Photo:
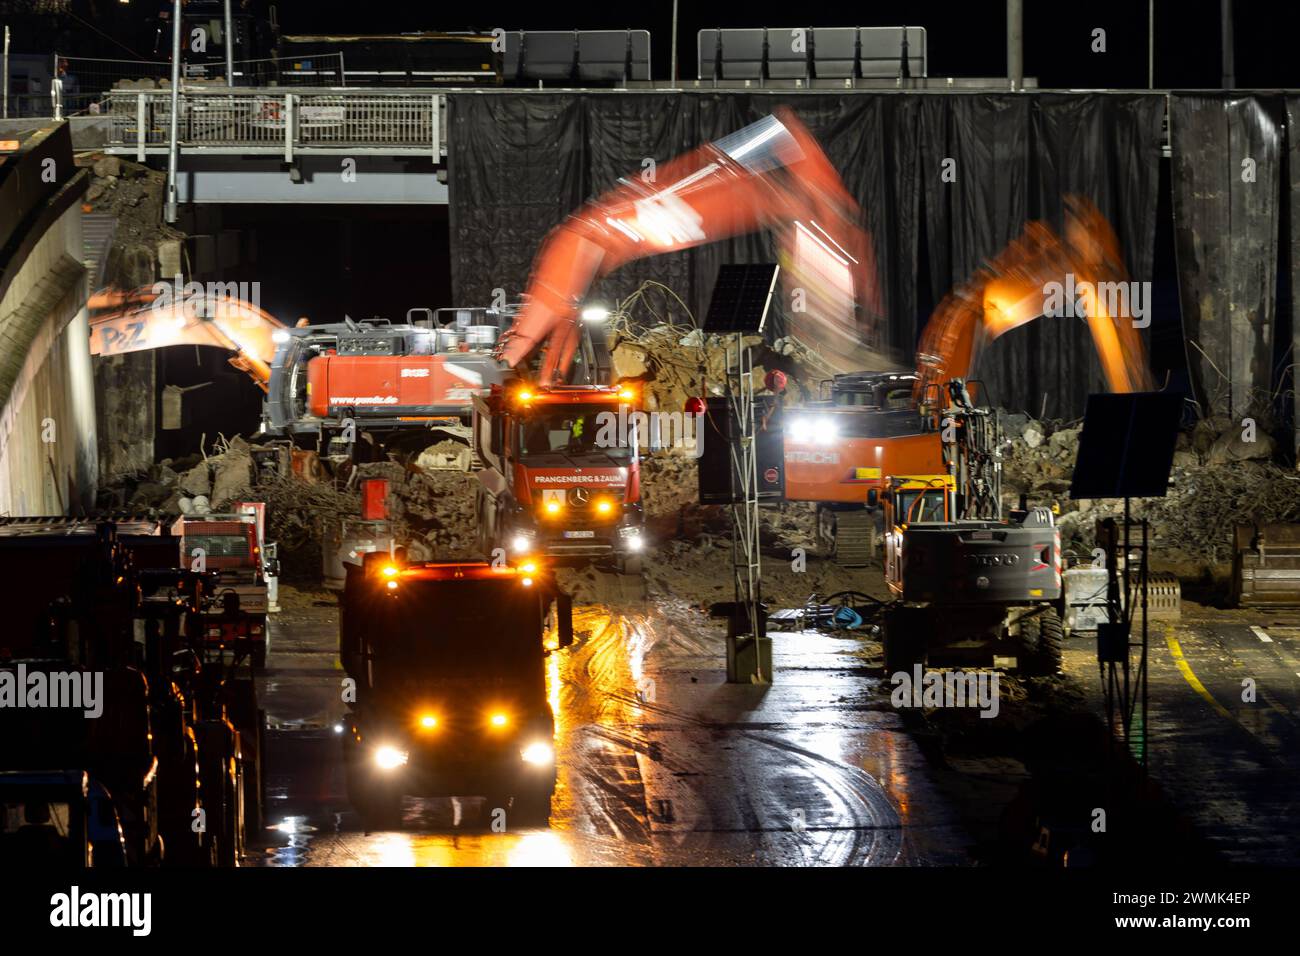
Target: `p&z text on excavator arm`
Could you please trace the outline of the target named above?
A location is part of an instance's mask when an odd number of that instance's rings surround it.
[[[92,355],[116,355],[187,344],[219,347],[235,353],[229,360],[232,365],[244,371],[265,391],[269,382],[276,345],[273,336],[285,325],[256,305],[233,297],[198,295],[192,296],[163,294],[150,286],[128,292],[105,290],[92,296],[88,304],[92,314],[90,325]]]

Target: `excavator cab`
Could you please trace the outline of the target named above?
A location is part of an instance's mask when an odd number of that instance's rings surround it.
[[[884,544],[886,580],[892,591],[902,592],[902,555],[906,528],[915,524],[930,524],[952,522],[956,517],[956,485],[954,477],[947,474],[930,475],[891,476],[887,486],[880,498],[883,507],[885,536]]]

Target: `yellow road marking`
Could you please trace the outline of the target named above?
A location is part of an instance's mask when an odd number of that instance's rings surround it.
[[[1196,676],[1187,661],[1176,638],[1173,637],[1173,625],[1166,625],[1166,639],[1175,663],[1189,685],[1219,713],[1235,722],[1254,736],[1254,731],[1242,724],[1238,717],[1220,704],[1212,696]],[[1292,717],[1291,712],[1282,706],[1260,687],[1258,693],[1268,707],[1282,716]]]
[[[1208,691],[1192,670],[1185,657],[1178,641],[1174,636],[1172,625],[1166,625],[1166,641],[1175,664],[1188,684],[1199,695],[1217,712],[1221,715],[1236,722],[1235,716],[1215,699]]]

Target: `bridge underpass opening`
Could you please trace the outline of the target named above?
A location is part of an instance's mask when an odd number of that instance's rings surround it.
[[[187,278],[200,283],[238,283],[239,296],[253,302],[288,326],[305,317],[312,324],[341,322],[346,314],[356,320],[378,316],[401,323],[411,308],[436,308],[465,304],[452,302],[447,207],[442,205],[386,206],[267,205],[193,206],[180,224],[189,237]],[[161,350],[158,362],[156,456],[176,457],[196,452],[205,434],[209,445],[218,435],[251,434],[258,429],[263,394],[246,375],[228,365],[229,353],[213,348],[178,346]],[[167,386],[183,389],[181,428],[166,430],[161,399]]]

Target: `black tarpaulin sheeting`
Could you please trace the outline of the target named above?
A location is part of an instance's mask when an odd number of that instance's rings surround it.
[[[1116,232],[1130,281],[1149,284],[1153,277],[1161,127],[1164,109],[1159,96],[1094,94],[1084,96],[1044,94],[1034,98],[1027,143],[1013,142],[1027,153],[1027,161],[1022,167],[1013,148],[998,162],[1014,165],[1006,176],[1013,188],[1020,185],[1015,178],[1023,169],[1027,197],[1023,211],[1004,201],[1000,228],[1019,219],[1041,219],[1059,231],[1063,225],[1065,196],[1076,195],[1090,199]],[[1006,335],[987,350],[980,374],[994,387],[994,396],[1013,395],[1017,406],[1036,414],[1066,418],[1080,415],[1089,393],[1107,390],[1106,383],[1088,326],[1083,319],[1045,318]],[[1149,319],[1150,295],[1143,296]]]
[[[1295,356],[1300,354],[1300,136],[1290,135],[1287,154],[1289,202],[1288,214],[1289,222],[1289,251],[1290,339],[1290,360],[1282,365],[1290,368],[1280,384],[1290,388],[1292,401],[1293,447],[1300,461],[1300,388],[1296,387],[1297,376],[1294,366]],[[1287,131],[1300,130],[1300,97],[1286,97]]]
[[[487,302],[498,287],[514,298],[525,288],[532,260],[548,230],[583,201],[608,189],[618,178],[641,175],[647,158],[660,165],[699,144],[721,138],[788,104],[816,136],[860,206],[874,248],[884,313],[879,319],[879,339],[905,365],[909,365],[930,308],[1021,232],[1027,220],[1042,217],[1059,227],[1064,193],[1075,192],[1092,199],[1115,227],[1136,280],[1151,276],[1163,97],[1156,95],[871,94],[707,92],[695,93],[449,94],[449,171],[453,285],[458,305]],[[1001,404],[1064,418],[1082,414],[1085,395],[1103,386],[1088,330],[1080,320],[1044,320],[1010,333],[986,350],[977,373]],[[772,260],[768,236],[740,236],[675,255],[632,263],[599,284],[592,295],[607,301],[628,294],[646,277],[667,283],[703,316],[720,263]],[[948,159],[956,179],[949,183],[941,176]],[[783,328],[778,302],[775,329]]]
[[[648,94],[633,98],[620,96],[596,109],[586,109],[587,198],[597,196],[616,187],[618,178],[636,179],[649,183],[654,182],[660,165],[696,147],[694,112],[689,101],[675,94]],[[646,279],[665,284],[682,296],[697,285],[690,250],[632,261],[597,283],[592,298],[607,302],[622,301]],[[651,296],[648,305],[657,311],[667,300],[662,296]]]
[[[531,96],[451,96],[455,105],[448,118],[449,227],[452,251],[452,280],[456,306],[486,306],[494,303],[497,289],[503,290],[508,300],[518,297],[526,281],[529,267],[543,236],[586,198],[589,185],[586,178],[585,107],[579,94],[551,94]]]
[[[1261,414],[1271,403],[1273,373],[1282,136],[1277,98],[1209,94],[1171,96],[1170,115],[1174,229],[1180,288],[1180,300],[1191,380],[1203,414]]]

